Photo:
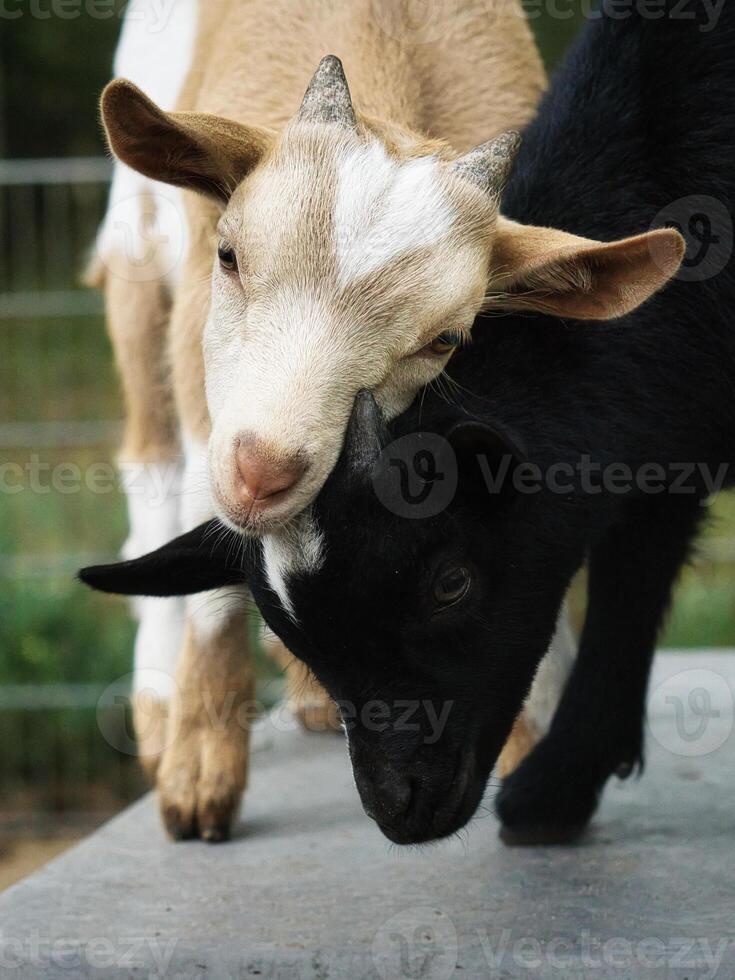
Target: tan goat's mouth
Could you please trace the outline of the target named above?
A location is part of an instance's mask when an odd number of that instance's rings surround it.
[[[213,488],[215,505],[219,517],[234,530],[251,535],[258,536],[284,524],[304,508],[300,500],[297,506],[295,502],[298,496],[298,487],[291,487],[261,499],[253,499],[247,503],[233,500],[215,484]],[[289,506],[290,501],[294,501],[293,505]]]

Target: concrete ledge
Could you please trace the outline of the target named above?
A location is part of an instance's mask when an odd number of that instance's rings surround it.
[[[732,979],[735,975],[735,654],[659,655],[652,685],[648,768],[643,780],[611,784],[588,840],[576,847],[508,850],[498,842],[496,821],[488,810],[459,839],[424,849],[402,850],[390,846],[361,811],[341,738],[278,733],[257,756],[239,834],[230,845],[169,844],[162,834],[153,798],[145,798],[73,850],[0,896],[0,975],[4,978],[160,977],[173,978],[303,978],[307,980],[478,977]]]

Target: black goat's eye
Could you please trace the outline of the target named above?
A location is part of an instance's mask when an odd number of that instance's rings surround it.
[[[444,355],[451,352],[461,345],[462,338],[457,332],[449,330],[443,332],[432,341],[429,346],[432,353],[439,355]]]
[[[433,590],[435,601],[444,606],[452,605],[462,599],[468,591],[471,583],[471,576],[469,571],[466,567],[457,565],[446,568],[439,575],[435,581]]]
[[[232,272],[237,270],[237,259],[234,250],[222,244],[218,248],[218,256],[221,267],[228,272]]]

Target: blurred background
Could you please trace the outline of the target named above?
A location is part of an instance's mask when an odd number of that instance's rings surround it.
[[[124,2],[111,0],[95,7],[81,3],[62,16],[40,3],[49,16],[22,15],[10,20],[6,3],[0,18],[0,202],[0,889],[35,868],[143,792],[146,787],[131,751],[124,699],[103,695],[112,682],[122,680],[114,690],[123,690],[131,667],[134,626],[124,601],[92,594],[74,582],[78,566],[115,557],[126,533],[125,501],[116,488],[102,494],[65,487],[62,469],[51,482],[51,468],[63,463],[87,472],[95,464],[112,464],[120,431],[121,402],[98,296],[79,283],[104,208],[111,169],[100,136],[96,106],[99,90],[108,80]],[[722,497],[696,563],[684,575],[664,642],[668,647],[735,645],[735,507],[730,497]],[[538,15],[532,22],[551,70],[580,25],[571,0],[562,19]],[[577,622],[584,611],[580,584],[572,601]],[[274,668],[261,656],[263,677]]]

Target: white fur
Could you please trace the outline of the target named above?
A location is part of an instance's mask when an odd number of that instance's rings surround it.
[[[338,168],[338,188],[334,219],[340,285],[380,268],[399,256],[419,247],[437,242],[449,232],[457,216],[437,181],[437,160],[431,157],[420,158],[401,164],[389,158],[381,143],[374,141],[366,146],[360,146],[343,155]]]
[[[549,729],[576,657],[576,643],[570,627],[566,604],[560,613],[556,630],[547,652],[538,668],[531,690],[525,704],[526,713],[539,735],[545,735]]]
[[[290,617],[295,621],[296,615],[288,590],[288,579],[295,574],[312,573],[316,572],[322,564],[324,555],[324,537],[310,513],[306,513],[282,530],[264,535],[263,540],[263,554],[266,576],[269,584]]]
[[[194,439],[185,433],[183,438],[185,455],[181,517],[183,531],[187,531],[210,519],[214,513],[209,485],[206,444]],[[245,598],[245,588],[229,587],[225,589],[217,589],[187,597],[186,604],[187,615],[200,641],[205,642],[211,640],[228,621],[234,610],[241,609]]]
[[[173,109],[191,63],[196,35],[198,16],[198,0],[176,0],[163,6],[159,2],[160,16],[154,19],[151,0],[143,4],[134,0],[127,7],[114,60],[115,76],[127,78],[143,89],[151,98],[165,110]]]
[[[129,518],[129,535],[122,549],[123,558],[129,559],[137,557],[166,543],[179,534],[179,496],[181,491],[182,469],[178,462],[144,464],[125,462],[120,465],[121,482],[127,498]]]
[[[187,532],[211,517],[213,512],[212,501],[208,476],[207,445],[184,432],[182,436],[185,463],[181,501],[181,513],[182,529]]]
[[[130,532],[122,550],[125,559],[136,558],[163,545],[178,535],[180,530],[178,508],[182,472],[180,465],[172,462],[155,464],[123,463],[121,467],[121,479],[127,497]],[[174,683],[175,665],[182,639],[185,610],[184,600],[178,599],[140,598],[134,601],[134,609],[140,621],[135,641],[133,689],[136,694],[144,689],[167,701],[170,697]]]
[[[187,246],[187,234],[180,189],[148,180],[116,160],[107,212],[98,236],[97,247],[100,258],[116,272],[115,263],[122,257],[126,266],[133,266],[135,278],[145,281],[164,275],[171,285],[177,281]],[[191,63],[196,33],[198,0],[169,0],[168,4],[146,5],[134,2],[128,6],[115,58],[114,71],[116,76],[130,79],[164,109],[173,109]],[[155,219],[152,227],[144,220],[142,202],[147,198],[152,201]],[[121,272],[130,275],[124,266]]]
[[[214,639],[228,621],[234,611],[241,610],[246,599],[246,587],[231,586],[226,588],[220,588],[188,597],[186,605],[188,617],[195,631],[197,639],[204,644]]]
[[[246,253],[260,272],[244,285],[215,266],[212,282],[212,301],[203,341],[207,400],[213,425],[210,460],[220,514],[235,523],[244,519],[238,494],[233,447],[243,432],[267,445],[274,459],[298,454],[309,464],[303,476],[287,494],[252,513],[249,526],[260,535],[298,514],[313,501],[337,461],[356,391],[381,389],[381,405],[406,406],[420,388],[441,373],[440,359],[410,357],[430,331],[470,326],[487,288],[487,255],[478,238],[467,231],[477,225],[476,209],[460,213],[445,182],[441,163],[429,156],[402,163],[390,158],[378,141],[363,145],[348,140],[338,145],[325,187],[331,204],[335,176],[332,236],[337,270],[321,269],[306,244],[316,229],[304,218],[311,205],[296,164],[288,165],[288,140],[283,149],[285,164],[264,167],[245,195],[236,193],[221,222],[228,241]],[[405,272],[381,281],[380,273],[415,255]],[[319,169],[314,170],[312,193],[319,193]],[[247,228],[261,229],[261,238],[249,236]],[[345,298],[345,288],[353,278],[354,290]]]
[[[170,699],[175,686],[176,665],[183,638],[185,615],[185,604],[183,599],[142,598],[138,605],[140,621],[135,640],[133,689],[136,694],[144,690],[165,701]]]
[[[268,303],[253,303],[248,310],[235,314],[235,303],[217,295],[213,305],[220,316],[210,315],[205,332],[206,394],[213,426],[210,442],[210,464],[212,480],[237,506],[233,445],[242,432],[253,434],[281,457],[301,452],[310,462],[306,473],[286,502],[289,518],[309,505],[328,476],[339,455],[346,420],[361,379],[353,375],[359,370],[365,385],[371,388],[380,378],[380,362],[376,359],[377,367],[370,362],[368,337],[355,338],[320,297],[292,283],[285,283],[271,294]],[[234,329],[222,330],[218,327],[237,315],[243,318]],[[217,513],[226,518],[233,512],[220,505]],[[357,353],[361,345],[368,347],[368,353],[360,359]],[[270,516],[277,519],[276,508]]]

